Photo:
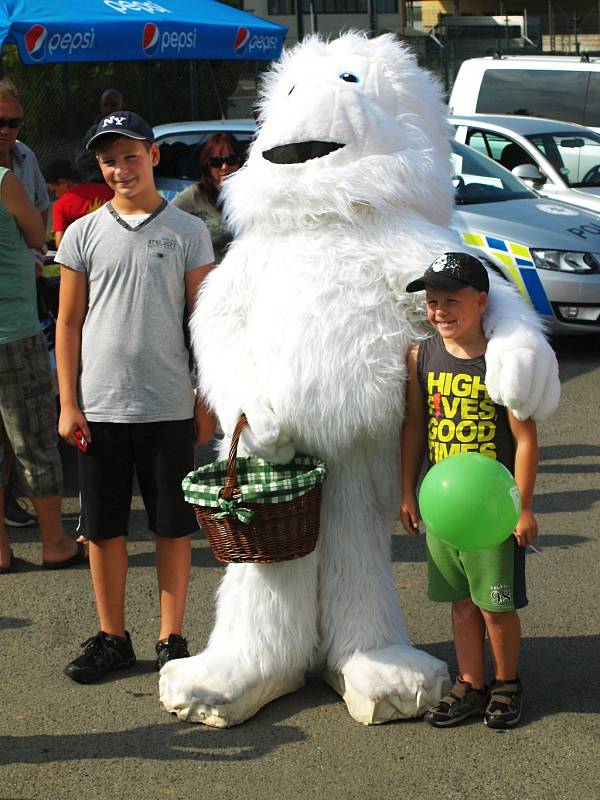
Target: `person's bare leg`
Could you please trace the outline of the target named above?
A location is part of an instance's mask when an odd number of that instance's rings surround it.
[[[171,633],[182,635],[183,624],[189,581],[191,562],[191,535],[172,539],[156,536],[156,563],[160,602],[160,621],[159,640],[166,640]]]
[[[128,568],[128,557],[125,536],[121,536],[104,541],[89,543],[89,555],[90,567],[100,626],[100,630],[108,634],[119,637],[125,637],[125,591]]]
[[[461,678],[477,689],[483,688],[485,681],[485,658],[484,649],[486,628],[481,610],[475,606],[470,598],[452,602],[452,625],[459,672]]]
[[[495,676],[497,680],[504,681],[515,679],[518,674],[518,664],[520,648],[521,631],[520,620],[517,611],[491,612],[482,610],[482,615],[487,629],[490,648],[495,668]]]
[[[42,559],[47,563],[58,562],[68,559],[77,552],[77,545],[74,540],[66,535],[62,522],[61,513],[61,503],[62,499],[60,495],[50,495],[41,497],[30,497],[35,509],[42,540]]]
[[[7,568],[10,563],[11,548],[4,521],[4,497],[5,491],[4,486],[0,486],[0,568]]]

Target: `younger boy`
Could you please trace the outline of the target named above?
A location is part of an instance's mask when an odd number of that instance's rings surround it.
[[[411,350],[408,357],[409,378],[406,413],[401,435],[402,477],[401,521],[408,534],[419,534],[416,487],[425,451],[429,468],[446,456],[475,450],[498,460],[513,472],[522,500],[522,510],[514,533],[503,544],[489,549],[467,552],[456,549],[427,534],[429,586],[428,595],[434,602],[452,602],[452,625],[459,672],[453,689],[424,715],[427,722],[436,727],[453,726],[472,716],[484,716],[487,726],[498,729],[515,726],[520,720],[522,688],[518,675],[520,624],[517,609],[526,606],[524,548],[537,536],[537,524],[531,509],[538,457],[536,426],[532,420],[519,421],[510,410],[492,402],[485,387],[485,356],[487,341],[482,329],[482,318],[488,303],[489,278],[481,261],[465,253],[447,253],[435,260],[422,277],[407,285],[407,292],[426,290],[428,319],[437,334]],[[485,685],[484,644],[487,630],[495,675],[491,690]]]
[[[213,255],[209,234],[204,223],[168,205],[156,190],[152,171],[160,157],[150,126],[136,114],[124,111],[101,119],[88,146],[94,150],[105,181],[115,194],[113,201],[74,222],[66,232],[55,259],[62,264],[60,303],[56,341],[61,408],[59,432],[71,445],[77,444],[76,430],[82,429],[88,451],[78,453],[83,527],[89,540],[90,566],[101,630],[84,643],[84,653],[67,665],[64,673],[77,682],[91,683],[110,671],[134,665],[135,656],[129,634],[125,629],[125,589],[128,564],[126,537],[135,468],[150,527],[156,537],[156,560],[160,601],[160,627],[156,649],[158,669],[170,659],[189,656],[182,630],[191,559],[191,535],[198,527],[181,490],[181,480],[193,466],[194,422],[197,443],[206,443],[212,434],[213,420],[202,403],[195,404],[182,325],[185,305],[191,310],[201,281],[212,267]]]
[[[91,182],[83,182],[69,162],[63,159],[56,159],[48,164],[43,173],[49,190],[53,192],[56,198],[52,210],[52,226],[56,247],[59,247],[65,232],[71,223],[83,216],[96,210],[113,197],[113,192],[105,183]]]

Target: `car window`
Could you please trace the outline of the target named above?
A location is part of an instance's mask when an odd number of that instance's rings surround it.
[[[493,202],[536,197],[524,184],[509,172],[490,159],[480,154],[471,147],[452,141],[451,145],[452,149],[451,161],[454,172],[455,202],[459,205]]]
[[[221,129],[217,131],[188,131],[160,138],[157,142],[160,150],[160,161],[154,172],[157,177],[197,181],[200,176],[198,160],[199,151],[206,140],[215,133],[228,132]],[[253,132],[229,132],[236,138],[246,153],[253,136]]]
[[[466,143],[481,153],[493,159],[507,168],[511,169],[519,163],[530,163],[531,160],[526,151],[507,137],[494,132],[471,129],[470,128]],[[507,153],[513,153],[513,158],[507,157]],[[511,163],[514,159],[517,163]]]
[[[590,132],[582,135],[578,131],[573,135],[563,132],[538,134],[527,137],[548,159],[557,169],[570,186],[600,186],[600,136]]]
[[[590,73],[581,71],[509,69],[489,69],[484,72],[476,108],[476,113],[514,114],[524,116],[538,116],[564,121],[583,123],[583,118]],[[594,124],[588,120],[587,125]],[[595,77],[600,77],[596,72]]]

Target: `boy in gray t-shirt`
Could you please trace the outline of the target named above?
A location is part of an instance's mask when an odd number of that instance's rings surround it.
[[[101,631],[84,643],[84,653],[66,666],[65,674],[81,684],[100,680],[108,671],[134,665],[135,655],[125,624],[125,588],[128,559],[125,541],[135,469],[151,528],[156,537],[156,558],[160,599],[160,629],[156,649],[158,670],[170,659],[189,656],[182,630],[191,560],[191,534],[198,527],[181,491],[181,480],[193,466],[193,446],[210,440],[215,421],[202,402],[195,402],[183,330],[184,311],[191,310],[200,284],[214,264],[209,232],[202,222],[167,204],[156,191],[152,170],[160,158],[151,127],[135,113],[123,111],[102,119],[87,147],[94,150],[106,183],[115,193],[114,199],[97,211],[74,222],[65,233],[56,259],[61,265],[61,294],[56,343],[61,409],[59,432],[71,445],[80,444],[79,469],[83,526],[89,541],[90,565]]]

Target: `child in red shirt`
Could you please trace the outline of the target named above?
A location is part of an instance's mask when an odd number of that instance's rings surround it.
[[[105,183],[84,183],[69,162],[63,159],[57,159],[50,163],[44,173],[48,188],[56,197],[52,212],[53,216],[52,228],[57,249],[60,244],[65,231],[72,222],[100,207],[115,195]]]

